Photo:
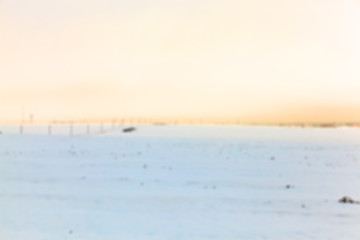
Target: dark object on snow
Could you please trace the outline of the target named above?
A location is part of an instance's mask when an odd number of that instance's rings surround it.
[[[340,199],[339,200],[340,203],[345,203],[356,204],[360,204],[360,201],[356,201],[351,198],[347,196],[345,196]]]
[[[137,129],[134,127],[127,127],[129,128],[124,128],[122,131],[125,133],[127,133],[135,131]]]

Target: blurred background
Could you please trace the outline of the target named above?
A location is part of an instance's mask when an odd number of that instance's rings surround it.
[[[228,0],[175,0],[171,1],[159,0],[150,1],[138,0],[66,0],[58,1],[36,0],[1,0],[0,8],[0,122],[85,121],[110,121],[115,118],[130,119],[154,119],[158,121],[188,122],[279,123],[310,122],[360,122],[360,99],[358,95],[360,85],[360,2],[355,0],[273,0],[234,1]]]

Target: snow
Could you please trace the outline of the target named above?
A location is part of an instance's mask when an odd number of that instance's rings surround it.
[[[0,240],[39,240],[82,239],[86,240],[145,239],[224,239],[228,240],[239,239],[360,239],[360,205],[337,203],[345,195],[360,201],[360,130],[349,128],[334,129],[226,126],[160,126],[138,125],[135,132],[123,133],[121,127],[113,130],[110,125],[105,127],[106,132],[102,134],[93,130],[100,126],[91,126],[92,134],[86,135],[84,126],[74,126],[74,136],[67,136],[68,128],[64,126],[53,126],[53,135],[47,136],[47,126],[25,126],[23,135],[18,134],[18,126],[0,126],[0,218]]]

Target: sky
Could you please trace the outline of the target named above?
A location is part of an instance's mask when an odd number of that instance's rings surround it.
[[[19,121],[33,113],[36,120],[88,119],[134,117],[169,119],[225,119],[249,122],[356,121],[360,121],[360,0],[176,0],[18,0],[0,0],[0,121]]]

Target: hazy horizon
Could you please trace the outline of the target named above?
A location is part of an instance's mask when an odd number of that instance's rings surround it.
[[[27,120],[33,115],[35,121],[41,121],[83,119],[140,118],[183,121],[187,119],[221,120],[258,123],[307,122],[360,122],[360,98],[358,94],[360,87],[360,0],[310,0],[276,1],[256,0],[252,1],[188,0],[181,1],[105,0],[66,0],[58,1],[36,0],[1,0],[0,8],[0,122]]]

